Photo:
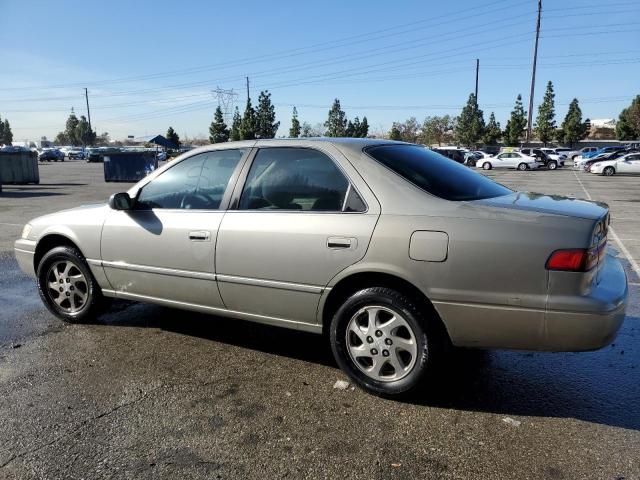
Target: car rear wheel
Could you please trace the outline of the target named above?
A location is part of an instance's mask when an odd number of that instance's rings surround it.
[[[517,168],[521,171],[524,171],[528,169],[528,167],[526,163],[520,163]]]
[[[100,311],[104,304],[101,292],[83,256],[77,249],[66,246],[60,246],[52,249],[43,256],[37,268],[37,280],[39,293],[46,307],[55,315],[63,320],[73,323],[80,323],[94,318]]]
[[[491,163],[487,162],[486,161],[483,165],[483,169],[486,170],[491,170],[492,166]]]
[[[338,364],[359,386],[368,391],[382,396],[396,396],[409,393],[417,388],[427,373],[427,367],[433,362],[434,343],[427,331],[427,323],[422,313],[409,298],[392,289],[380,287],[372,287],[357,292],[348,298],[338,310],[332,320],[330,330],[330,339],[334,356]]]
[[[553,170],[557,169],[557,162],[555,161],[550,161],[547,166],[547,167],[549,170]]]
[[[603,171],[603,175],[607,176],[611,176],[615,174],[615,170],[613,167],[609,166],[607,167],[605,167]]]

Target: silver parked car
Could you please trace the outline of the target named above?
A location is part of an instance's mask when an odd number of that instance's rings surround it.
[[[612,342],[623,320],[627,296],[627,280],[619,260],[605,254],[609,216],[606,205],[555,196],[516,192],[430,150],[412,144],[368,139],[298,139],[249,141],[219,144],[192,150],[142,180],[127,192],[113,195],[107,204],[89,205],[30,220],[14,248],[21,269],[36,275],[41,298],[54,315],[71,322],[86,321],[100,312],[103,296],[143,301],[329,335],[336,361],[363,388],[386,396],[408,392],[419,384],[443,345],[561,351],[595,350]]]

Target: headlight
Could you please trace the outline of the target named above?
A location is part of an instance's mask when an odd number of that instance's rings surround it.
[[[32,227],[30,224],[26,224],[23,229],[21,238],[24,239],[28,238],[29,235],[32,229]]]

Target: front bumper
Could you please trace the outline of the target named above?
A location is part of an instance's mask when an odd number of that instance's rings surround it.
[[[36,241],[25,239],[20,239],[14,242],[14,251],[17,262],[21,270],[31,276],[35,277],[34,260],[36,244]]]
[[[628,295],[627,278],[623,267],[617,258],[607,255],[605,263],[598,272],[599,282],[591,288],[588,294],[580,296],[549,295],[545,317],[545,342],[547,350],[564,351],[583,351],[594,350],[607,346],[613,341],[622,325],[624,319]],[[551,272],[555,274],[566,274],[566,272]]]

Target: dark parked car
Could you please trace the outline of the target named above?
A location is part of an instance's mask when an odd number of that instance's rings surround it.
[[[524,148],[520,151],[525,154],[536,158],[538,162],[542,163],[548,170],[554,170],[560,167],[564,166],[564,160],[556,160],[552,158],[546,153],[542,149],[528,148]]]
[[[453,160],[459,163],[464,164],[466,159],[465,154],[467,151],[462,149],[454,148],[434,148],[433,151]]]
[[[39,153],[38,158],[40,162],[46,161],[50,162],[53,161],[57,162],[60,161],[64,162],[64,153],[57,149],[46,149]]]

